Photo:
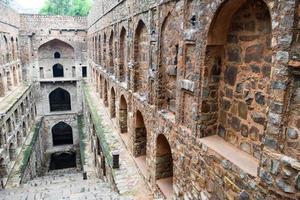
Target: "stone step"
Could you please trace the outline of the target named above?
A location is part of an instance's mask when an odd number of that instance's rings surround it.
[[[4,190],[0,192],[0,200],[12,200],[10,199],[19,200],[56,200],[60,199],[69,200],[85,200],[83,199],[91,200],[95,199],[96,200],[128,200],[132,198],[124,198],[112,190],[111,189],[108,184],[99,179],[93,179],[83,180],[81,173],[73,173],[69,174],[58,175],[39,177],[30,181],[18,188]]]

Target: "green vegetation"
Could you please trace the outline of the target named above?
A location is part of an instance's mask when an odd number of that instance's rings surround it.
[[[89,12],[91,5],[91,0],[46,0],[46,1],[43,7],[40,11],[40,14],[49,15],[55,15],[74,16],[87,16]]]
[[[80,145],[80,151],[81,159],[82,167],[85,163],[85,151],[86,145],[84,141],[84,140],[86,137],[84,129],[84,124],[83,115],[78,115],[78,127],[79,131]]]
[[[12,0],[0,0],[0,2],[6,5],[10,5],[11,1]]]
[[[110,153],[110,148],[111,148],[107,142],[106,135],[107,133],[103,126],[101,117],[99,115],[97,111],[96,106],[93,102],[90,95],[90,88],[85,85],[87,84],[83,84],[83,88],[85,99],[86,99],[88,108],[91,113],[92,120],[94,123],[96,131],[96,133],[100,140],[100,144],[102,148],[104,155],[105,156],[107,160],[109,165],[112,165],[112,156]]]

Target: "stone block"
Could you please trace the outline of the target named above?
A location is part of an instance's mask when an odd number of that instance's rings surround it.
[[[181,80],[180,85],[181,83],[181,88],[189,91],[194,92],[194,86],[195,88],[194,84],[195,83],[189,80],[185,79],[183,79],[185,80]]]

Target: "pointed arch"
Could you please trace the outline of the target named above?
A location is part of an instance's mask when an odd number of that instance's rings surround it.
[[[109,73],[114,74],[114,33],[112,29],[110,34],[109,41],[109,50],[108,54],[109,62],[108,68],[109,66]]]
[[[205,124],[205,128],[201,130],[204,136],[214,135],[216,133],[227,141],[253,156],[259,159],[260,150],[256,150],[251,146],[262,143],[259,133],[264,131],[264,125],[256,122],[252,119],[253,113],[260,113],[261,116],[266,118],[266,112],[268,105],[267,99],[269,93],[267,88],[270,83],[270,74],[272,63],[271,41],[272,29],[271,17],[268,6],[263,0],[251,1],[253,0],[227,0],[219,7],[213,19],[208,32],[205,60],[203,74],[203,78],[202,91],[207,91],[208,94],[213,94],[202,99],[201,108],[202,115],[211,116],[209,120],[203,119],[201,123]],[[246,89],[247,85],[251,85],[251,80],[264,86],[262,87],[256,86]],[[229,116],[234,122],[231,124],[225,122]],[[250,139],[248,136],[248,130],[253,132],[254,136]],[[252,96],[256,98],[239,98],[246,93],[248,97]],[[257,99],[258,95],[261,99]],[[236,109],[236,112],[231,112]]]
[[[50,109],[51,113],[53,111],[66,111],[71,110],[71,102],[70,93],[67,91],[61,88],[58,88],[54,90],[49,94]]]
[[[119,68],[119,78],[121,82],[124,82],[126,78],[127,68],[127,46],[126,33],[126,29],[123,27],[122,27],[120,35],[120,41],[119,45],[120,45],[119,49],[120,53],[119,52],[120,57]]]
[[[64,77],[64,68],[61,64],[57,63],[58,64],[53,65],[52,69],[53,73],[53,77]]]
[[[135,67],[134,80],[134,91],[137,92],[141,93],[145,93],[147,92],[148,84],[148,76],[149,46],[149,39],[148,32],[146,26],[142,20],[140,20],[135,31],[134,44],[134,60],[137,66]]]
[[[68,124],[64,122],[60,122],[56,124],[51,128],[52,134],[53,146],[62,145],[73,144],[73,134],[72,127]]]
[[[111,118],[115,118],[116,116],[116,108],[115,104],[116,106],[116,100],[115,102],[116,96],[115,91],[113,87],[111,89],[111,95],[110,108],[110,112]]]
[[[119,109],[119,120],[120,132],[123,133],[127,133],[128,131],[128,127],[127,123],[128,117],[128,107],[127,102],[124,96],[125,95],[121,95]]]
[[[160,51],[160,58],[159,77],[158,98],[159,96],[158,103],[159,108],[175,113],[176,97],[176,90],[177,72],[177,68],[179,52],[179,42],[180,36],[179,29],[176,18],[175,14],[171,15],[171,13],[169,13],[164,20],[162,24],[161,30]]]

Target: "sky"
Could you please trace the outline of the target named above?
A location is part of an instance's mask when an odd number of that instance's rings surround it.
[[[44,0],[15,0],[22,8],[27,9],[35,9],[40,8],[42,7],[44,2],[46,1]]]

